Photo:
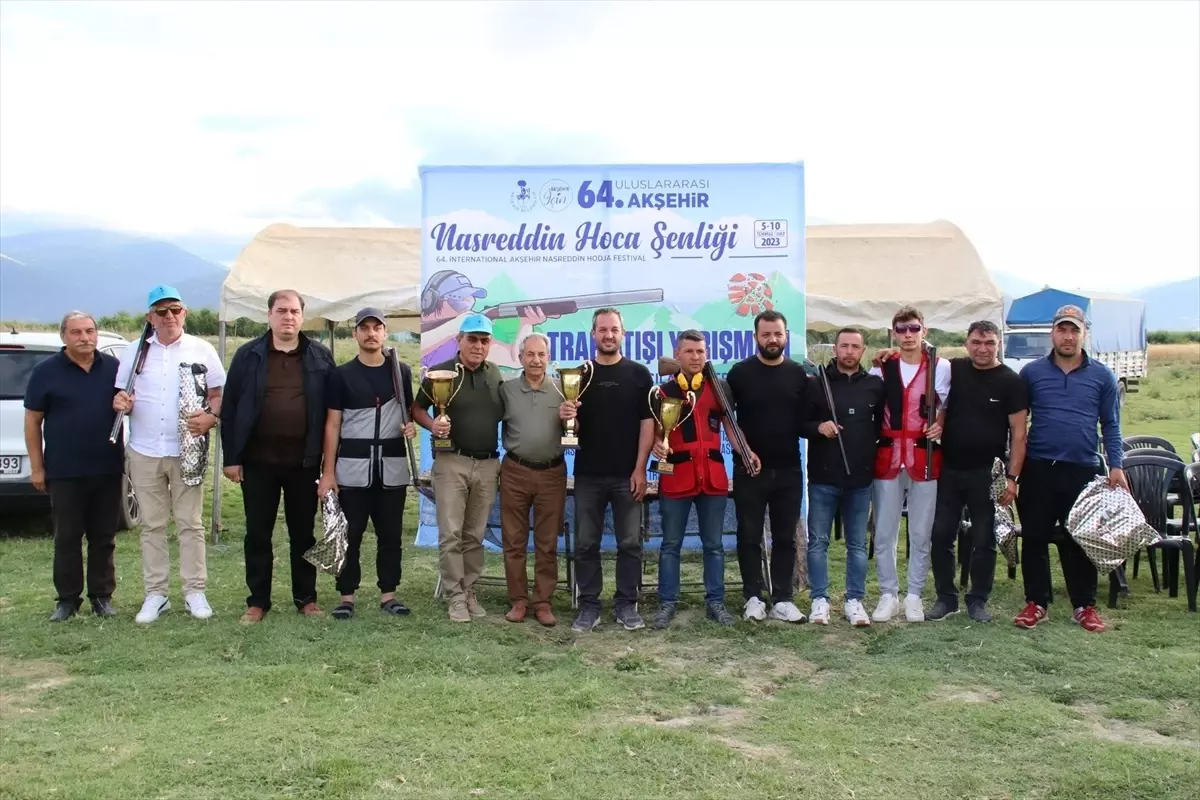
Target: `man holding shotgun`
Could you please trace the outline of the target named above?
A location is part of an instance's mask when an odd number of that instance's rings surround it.
[[[844,613],[851,625],[861,628],[871,624],[863,605],[868,567],[867,532],[877,441],[883,414],[884,384],[881,377],[867,373],[860,364],[866,347],[863,332],[853,328],[842,328],[835,337],[835,357],[808,381],[807,399],[811,414],[800,427],[809,444],[807,471],[809,492],[807,561],[812,605],[809,619],[812,624],[828,624],[830,615],[827,553],[834,520],[841,517],[847,549]]]

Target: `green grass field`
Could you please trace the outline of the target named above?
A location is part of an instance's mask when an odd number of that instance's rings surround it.
[[[766,623],[722,629],[704,620],[699,595],[686,596],[677,623],[667,632],[617,630],[610,620],[588,636],[571,634],[568,598],[557,597],[558,628],[504,622],[504,589],[488,588],[480,594],[491,615],[468,625],[451,624],[433,595],[437,553],[408,546],[400,595],[414,610],[408,619],[391,618],[376,609],[371,533],[363,544],[364,584],[355,621],[301,619],[288,603],[286,538],[277,528],[275,610],[257,627],[238,625],[245,599],[238,487],[224,482],[222,546],[208,550],[209,596],[217,616],[203,623],[185,615],[177,575],[172,575],[172,611],[150,627],[132,622],[142,597],[137,535],[118,538],[118,618],[104,622],[85,614],[68,623],[52,625],[51,542],[32,524],[0,540],[0,796],[8,798],[738,798],[1196,798],[1200,791],[1200,617],[1187,614],[1183,596],[1155,595],[1144,569],[1117,610],[1102,609],[1111,631],[1095,636],[1070,623],[1062,601],[1052,605],[1051,622],[1029,632],[1008,623],[1023,601],[1021,586],[998,567],[991,626],[974,625],[963,614],[938,623],[880,625],[853,631],[840,618],[827,628]],[[1194,348],[1156,349],[1152,375],[1126,408],[1126,433],[1165,434],[1182,450],[1200,423],[1200,353]],[[839,541],[830,548],[834,608],[839,611],[845,549]],[[727,559],[732,605],[740,606],[735,558]],[[335,596],[330,576],[318,582],[326,611]],[[686,562],[684,580],[700,579],[699,562]],[[877,600],[873,564],[868,579],[868,606]],[[487,574],[502,575],[499,559],[489,555]],[[412,542],[416,505],[410,502],[408,542]]]

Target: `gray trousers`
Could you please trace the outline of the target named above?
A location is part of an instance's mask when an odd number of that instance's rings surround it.
[[[875,541],[874,546],[877,576],[881,594],[899,595],[899,582],[897,564],[897,546],[901,517],[906,492],[908,500],[908,534],[911,548],[907,571],[908,594],[921,594],[930,570],[931,541],[937,494],[937,481],[914,481],[904,470],[894,480],[874,480],[873,493],[875,516]]]

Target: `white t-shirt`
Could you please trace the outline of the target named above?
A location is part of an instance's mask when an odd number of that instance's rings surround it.
[[[949,360],[938,357],[935,372],[935,389],[943,405],[947,403],[951,387],[951,366]],[[916,376],[921,364],[909,364],[901,359],[900,364],[900,372],[903,383],[906,388]],[[875,367],[870,370],[870,374],[882,377],[882,372],[880,368]]]
[[[147,457],[179,457],[179,436],[177,427],[180,383],[179,370],[180,363],[201,363],[207,367],[206,383],[210,389],[223,387],[227,374],[214,347],[202,338],[185,333],[177,340],[167,347],[159,343],[156,335],[152,336],[145,364],[133,383],[135,399],[133,412],[128,415],[130,426],[130,448]],[[122,391],[137,357],[138,342],[134,341],[127,346],[121,356],[115,386]]]

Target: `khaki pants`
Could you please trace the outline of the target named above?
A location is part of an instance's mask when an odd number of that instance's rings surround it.
[[[464,600],[482,573],[484,562],[483,540],[491,511],[497,495],[500,466],[500,459],[477,460],[455,453],[443,453],[436,456],[431,473],[431,481],[435,495],[436,513],[439,532],[440,570],[444,597],[449,600]]]
[[[500,470],[501,525],[507,587],[510,604],[522,601],[530,603],[533,607],[548,606],[558,581],[557,550],[558,538],[563,532],[567,479],[565,463],[550,469],[539,470],[521,465],[506,456]],[[527,556],[530,527],[529,521],[531,507],[534,513],[535,577],[532,601],[528,596]]]
[[[176,457],[153,458],[127,447],[127,457],[130,479],[141,510],[141,545],[145,594],[168,596],[170,562],[167,541],[167,529],[171,516],[175,518],[179,547],[180,574],[185,594],[204,591],[206,582],[206,544],[202,520],[204,483],[191,487],[184,485],[180,472],[180,459]]]

